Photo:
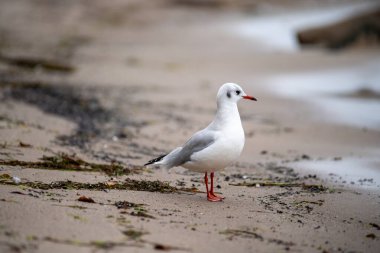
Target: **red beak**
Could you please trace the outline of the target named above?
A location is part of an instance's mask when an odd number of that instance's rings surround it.
[[[246,95],[248,96],[241,96],[245,99],[252,100],[254,101],[256,101],[258,100],[254,97],[250,96]]]

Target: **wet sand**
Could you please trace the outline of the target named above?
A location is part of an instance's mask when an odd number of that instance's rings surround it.
[[[329,111],[304,98],[277,92],[272,80],[304,72],[346,69],[376,61],[379,57],[379,49],[351,49],[336,53],[318,49],[290,52],[277,49],[264,50],[255,40],[238,36],[230,30],[233,24],[245,23],[260,13],[312,8],[312,1],[299,6],[263,5],[245,6],[238,1],[234,4],[196,6],[177,1],[113,1],[113,5],[101,1],[59,2],[2,1],[0,11],[0,153],[0,252],[87,252],[98,251],[121,252],[148,252],[164,250],[175,252],[284,252],[376,252],[380,246],[379,144],[380,138],[379,128],[356,125],[330,119]],[[184,142],[193,132],[206,126],[214,115],[216,91],[221,84],[230,81],[240,83],[247,93],[259,98],[257,103],[242,101],[239,107],[246,135],[246,143],[241,159],[224,171],[217,174],[217,191],[227,198],[221,203],[206,202],[203,175],[178,168],[168,170],[141,167],[147,160],[164,153]],[[81,196],[92,198],[93,203],[80,201]],[[100,164],[110,165],[105,170]],[[346,95],[338,93],[337,99]]]

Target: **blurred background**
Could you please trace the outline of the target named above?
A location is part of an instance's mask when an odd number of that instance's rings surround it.
[[[377,252],[379,248],[380,130],[380,2],[374,0],[84,0],[0,0],[0,169],[1,173],[0,248],[14,252],[56,252],[108,250],[121,251],[130,246],[137,252],[164,250],[206,252],[275,252],[292,250],[302,252]],[[193,133],[209,124],[216,110],[215,96],[220,86],[228,81],[242,85],[246,93],[257,98],[258,102],[240,101],[239,109],[246,136],[246,143],[240,159],[216,177],[217,189],[227,197],[225,202],[213,205],[194,192],[161,194],[162,189],[152,190],[150,183],[203,190],[202,175],[177,168],[168,171],[145,168],[143,164],[185,142]],[[84,161],[109,165],[120,170],[112,174],[81,170]],[[147,188],[111,190],[114,185],[132,181]],[[42,169],[41,162],[49,159],[56,163],[53,170]],[[95,199],[94,203],[79,203],[79,193]],[[88,187],[67,189],[65,182],[83,183]],[[76,164],[76,170],[61,168],[66,161]],[[94,190],[99,184],[110,188]],[[37,188],[44,183],[49,189]],[[255,182],[250,187],[246,187],[246,182]],[[305,184],[314,184],[306,189]]]
[[[45,112],[68,120],[67,124],[52,127],[58,132],[58,144],[101,160],[140,164],[147,156],[165,152],[165,147],[186,139],[189,134],[207,124],[215,109],[214,96],[219,86],[226,82],[240,83],[247,93],[259,97],[256,105],[241,104],[249,146],[244,156],[245,161],[258,159],[261,149],[270,149],[274,152],[311,152],[318,156],[347,156],[364,157],[378,168],[378,134],[380,127],[380,56],[379,52],[380,30],[380,6],[378,1],[327,1],[171,0],[149,1],[134,0],[92,1],[10,1],[2,0],[0,4],[0,79],[3,117],[19,117],[39,123],[34,114],[9,105],[15,102],[35,106]],[[1,137],[10,143],[18,133]],[[179,134],[172,140],[162,137],[170,135],[174,131]],[[42,138],[35,138],[30,142],[38,142]]]

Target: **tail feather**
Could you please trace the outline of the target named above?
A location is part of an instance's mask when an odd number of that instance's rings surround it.
[[[164,155],[162,155],[156,158],[149,161],[145,164],[143,165],[145,166],[153,164],[160,161],[166,156],[168,155],[166,154]]]

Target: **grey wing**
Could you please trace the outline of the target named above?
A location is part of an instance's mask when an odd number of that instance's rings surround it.
[[[195,153],[200,151],[208,147],[214,143],[215,141],[215,133],[211,131],[208,131],[202,130],[193,135],[184,145],[182,148],[176,155],[175,161],[173,166],[179,166],[191,160],[191,156]]]

